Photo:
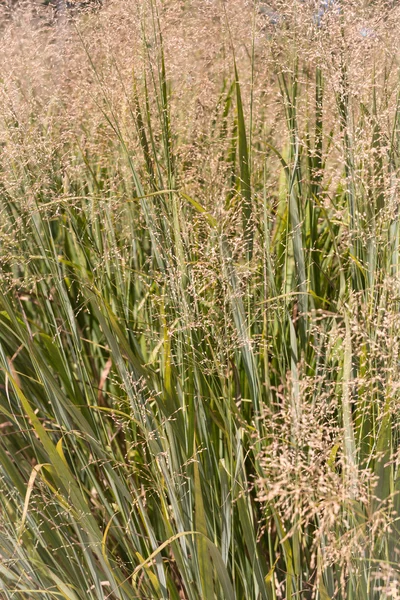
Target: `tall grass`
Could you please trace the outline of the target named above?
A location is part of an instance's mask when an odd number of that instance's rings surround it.
[[[238,0],[225,5],[216,3],[134,0],[107,3],[96,13],[70,15],[56,27],[47,9],[16,8],[11,21],[4,24],[1,52],[0,265],[0,596],[6,600],[35,599],[253,599],[382,600],[400,597],[399,549],[399,246],[398,204],[400,88],[398,74],[399,9],[386,3],[323,3],[275,2],[266,7]]]

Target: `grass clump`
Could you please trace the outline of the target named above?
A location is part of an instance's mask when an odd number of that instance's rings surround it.
[[[387,2],[249,2],[234,0],[230,3],[128,1],[109,0],[97,11],[52,14],[50,6],[17,5],[2,26],[0,95],[0,269],[0,597],[6,599],[129,600],[136,598],[183,600],[386,599],[399,597],[399,266],[398,178],[399,170],[399,8]]]

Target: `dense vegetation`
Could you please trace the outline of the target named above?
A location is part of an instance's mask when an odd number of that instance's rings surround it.
[[[0,532],[0,599],[8,600],[249,599],[383,600],[400,598],[400,504],[399,407],[400,277],[398,196],[400,157],[399,9],[384,2],[205,2],[201,0],[109,0],[99,12],[52,19],[48,8],[17,7],[3,29],[0,54]]]

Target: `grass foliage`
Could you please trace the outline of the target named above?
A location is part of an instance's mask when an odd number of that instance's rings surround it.
[[[48,8],[17,7],[2,31],[0,96],[0,229],[0,597],[5,600],[249,599],[383,600],[400,597],[399,333],[400,279],[398,189],[400,157],[399,9],[384,2],[272,3],[128,0],[105,3],[99,12],[52,19]]]

